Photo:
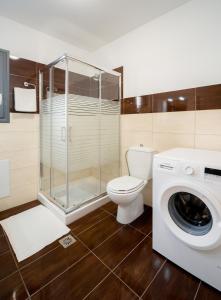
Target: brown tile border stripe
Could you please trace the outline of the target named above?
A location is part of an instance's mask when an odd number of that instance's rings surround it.
[[[127,98],[122,99],[121,106],[121,114],[130,114],[147,113],[168,112],[187,111],[202,110],[221,109],[221,84],[200,87],[188,89],[158,93],[156,94],[139,96]]]
[[[195,89],[185,89],[187,90],[182,90],[163,93],[154,94],[152,99],[153,103],[153,112],[165,112],[182,111],[186,111],[195,110]]]
[[[206,86],[197,88],[196,91],[196,109],[199,110],[219,109],[221,108],[221,84],[217,84],[217,85]]]
[[[147,113],[151,113],[152,111],[152,95],[145,95],[147,96],[142,96],[127,98],[123,99],[121,105],[121,112],[122,114]]]

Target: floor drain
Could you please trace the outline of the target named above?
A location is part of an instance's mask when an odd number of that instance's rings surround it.
[[[59,240],[59,243],[65,248],[69,247],[71,245],[77,241],[73,238],[73,236],[71,235],[67,235],[69,236],[66,236],[63,238]]]

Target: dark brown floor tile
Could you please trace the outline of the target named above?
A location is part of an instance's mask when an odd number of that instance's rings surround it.
[[[115,203],[111,201],[112,202],[109,202],[102,206],[101,209],[103,209],[108,212],[112,214],[116,215],[117,211],[117,204],[115,204]]]
[[[78,234],[84,230],[88,229],[90,227],[99,221],[109,215],[107,213],[100,209],[95,209],[97,210],[93,211],[85,216],[81,218],[69,225],[69,227],[73,232],[74,234]]]
[[[40,204],[41,203],[37,200],[35,200],[30,202],[14,207],[4,211],[0,212],[0,220],[2,220],[11,216],[19,213],[26,210],[34,207]]]
[[[0,238],[0,255],[9,250],[9,246],[6,238],[4,235],[1,235]]]
[[[157,276],[142,298],[146,300],[148,299],[155,300],[163,300],[161,299],[168,300],[187,300],[194,299],[195,294],[198,288],[199,280],[194,277],[180,268],[176,266],[170,262],[166,262],[162,269]]]
[[[15,273],[10,276],[0,281],[0,299],[3,300],[15,300],[13,299],[19,300],[23,300],[28,298],[28,296],[20,277],[18,273]]]
[[[145,205],[144,212],[141,216],[131,223],[130,225],[139,230],[145,234],[150,234],[152,230],[152,208]]]
[[[108,300],[112,300],[116,299],[121,300],[132,300],[139,299],[138,297],[117,278],[112,274],[110,274],[93,292],[86,297],[86,299],[93,300],[103,299]]]
[[[96,247],[111,235],[122,227],[122,225],[117,222],[115,218],[111,215],[106,218],[100,222],[99,222],[92,227],[82,233],[78,236],[80,240],[82,240],[90,249],[94,249]]]
[[[21,269],[21,273],[24,280],[31,295],[32,294],[55,277],[63,272],[74,263],[78,261],[78,260],[89,251],[83,246],[81,242],[77,241],[66,249],[60,246],[55,249],[32,263]]]
[[[34,300],[38,300],[39,299],[44,300],[52,299],[79,300],[84,298],[109,272],[107,268],[91,253],[75,265],[52,282],[47,286],[41,290],[35,295],[31,298]]]
[[[94,253],[107,265],[111,268],[113,268],[119,263],[120,263],[125,256],[144,238],[143,234],[128,226],[126,226],[121,229],[115,234],[107,240],[100,246],[94,250]]]
[[[114,272],[129,286],[139,295],[141,296],[154,277],[157,272],[162,265],[165,260],[164,258],[152,250],[152,241],[148,236],[128,257],[124,260]]]
[[[0,280],[7,276],[8,276],[12,273],[16,271],[17,268],[16,267],[14,260],[10,251],[8,251],[1,255],[0,256]]]
[[[221,292],[204,283],[201,283],[200,287],[195,300],[220,300],[221,298]]]

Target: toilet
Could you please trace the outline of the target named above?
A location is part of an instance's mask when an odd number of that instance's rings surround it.
[[[143,213],[144,209],[144,205],[142,191],[148,182],[152,175],[152,165],[154,150],[150,148],[148,148],[141,146],[136,147],[130,147],[126,154],[127,165],[128,163],[129,176],[124,176],[116,178],[110,181],[107,185],[107,193],[110,199],[117,204],[118,204],[117,219],[118,222],[124,224],[129,224],[137,218]]]

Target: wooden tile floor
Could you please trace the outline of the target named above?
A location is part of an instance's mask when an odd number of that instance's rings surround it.
[[[132,224],[123,226],[115,220],[117,206],[110,202],[70,225],[71,233],[77,241],[65,249],[56,241],[31,257],[22,262],[18,263],[2,228],[0,228],[0,300],[13,299],[25,299],[42,300],[46,299],[61,300],[99,299],[112,300],[146,299],[157,300],[207,300],[214,300],[221,299],[220,293],[202,282],[167,260],[152,249],[151,231],[152,223],[152,212],[150,207],[146,207],[143,215]],[[38,200],[0,213],[0,220],[39,204]]]

